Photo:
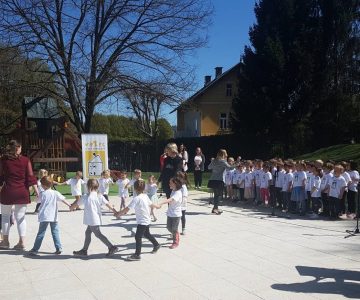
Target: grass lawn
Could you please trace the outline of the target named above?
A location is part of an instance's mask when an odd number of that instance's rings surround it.
[[[74,198],[71,194],[70,186],[66,185],[62,185],[64,186],[56,186],[56,190],[57,190],[67,198],[69,199]],[[208,172],[204,172],[203,175],[202,191],[208,191],[207,187],[208,178],[210,177],[210,173]],[[145,181],[150,175],[154,175],[157,179],[161,173],[157,172],[144,172],[142,173],[142,177]],[[115,184],[111,186],[110,187],[109,195],[113,196],[118,194],[118,188],[116,184]],[[194,188],[194,178],[193,173],[188,173],[188,177],[190,184],[189,190],[195,189]],[[71,178],[75,176],[75,172],[68,172],[67,175],[67,179]],[[128,173],[128,178],[130,178],[130,173]]]

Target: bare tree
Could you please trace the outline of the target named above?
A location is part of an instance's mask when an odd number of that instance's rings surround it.
[[[143,82],[154,75],[163,77],[165,83],[176,85],[172,80],[181,80],[188,67],[185,61],[186,56],[206,42],[206,30],[212,10],[209,0],[21,0],[0,0],[0,38],[8,44],[22,47],[30,57],[36,57],[46,62],[49,67],[49,81],[55,81],[57,90],[47,89],[47,81],[39,82],[45,92],[68,103],[72,113],[69,117],[79,132],[90,132],[92,116],[97,105],[116,94],[127,89],[135,83]]]

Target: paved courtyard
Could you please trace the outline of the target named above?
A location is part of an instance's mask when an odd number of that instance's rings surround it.
[[[144,239],[142,261],[129,262],[124,259],[134,252],[135,215],[128,215],[117,221],[109,212],[104,214],[102,232],[119,247],[120,251],[110,259],[105,257],[106,247],[93,236],[88,259],[74,258],[71,251],[81,249],[84,239],[85,227],[82,222],[83,211],[67,212],[64,205],[60,214],[60,234],[64,249],[63,255],[53,255],[54,248],[50,232],[46,234],[40,255],[36,257],[27,257],[21,252],[6,250],[0,251],[0,299],[77,299],[187,299],[277,299],[360,299],[360,236],[344,239],[346,229],[353,229],[355,221],[341,221],[311,220],[281,217],[270,217],[267,209],[255,210],[243,205],[223,206],[224,213],[220,216],[210,214],[207,193],[191,191],[187,217],[187,235],[181,237],[179,249],[170,250],[166,223],[165,206],[157,211],[158,221],[152,225],[151,231],[163,246],[157,254],[150,254],[151,244]],[[28,227],[27,248],[31,249],[38,227],[37,216],[29,213],[27,217]],[[17,231],[13,226],[10,238],[12,246],[16,243]],[[112,196],[111,201],[118,208],[117,198]],[[28,211],[34,211],[33,203]]]

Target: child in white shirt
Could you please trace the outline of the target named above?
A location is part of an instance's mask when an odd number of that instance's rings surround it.
[[[358,197],[357,192],[358,194],[359,175],[357,163],[354,161],[350,161],[349,168],[349,172],[348,170],[351,180],[351,182],[348,188],[349,189],[348,194],[348,217],[353,218],[357,217],[356,216],[355,212],[356,208],[356,197]]]
[[[145,186],[145,191],[149,198],[153,204],[157,204],[158,202],[157,191],[158,189],[155,176],[151,175],[150,175],[148,179],[148,183]],[[154,208],[151,208],[151,213],[152,221],[156,223],[157,219],[154,213]]]
[[[41,183],[41,179],[45,176],[48,176],[48,171],[44,169],[40,169],[38,173],[38,177],[37,184],[39,193],[39,197],[37,197],[37,202],[36,207],[34,213],[37,213],[41,204],[41,193],[44,192],[44,188],[43,190]]]
[[[187,173],[183,172],[177,172],[177,176],[180,180],[182,183],[181,191],[182,195],[181,211],[182,211],[181,221],[182,229],[181,235],[185,235],[186,225],[186,216],[187,203],[188,195],[188,189],[187,187],[189,183],[187,177]]]
[[[39,222],[39,228],[34,244],[33,248],[29,251],[29,255],[36,255],[41,246],[47,228],[49,224],[50,226],[54,244],[56,249],[55,254],[61,254],[62,250],[62,246],[60,241],[58,223],[58,200],[70,207],[70,204],[66,201],[64,196],[57,191],[51,189],[53,182],[52,178],[49,176],[43,176],[40,181],[42,190],[43,190],[39,196],[41,203],[39,210],[38,218]]]
[[[334,165],[330,163],[326,163],[323,168],[324,170],[323,177],[322,177],[320,189],[321,189],[322,210],[322,215],[327,216],[329,215],[329,197],[328,195],[330,187],[330,182],[333,176],[333,169]]]
[[[118,186],[118,194],[120,198],[120,210],[124,208],[125,208],[125,202],[128,197],[129,197],[128,186],[128,185],[130,181],[127,177],[127,172],[124,170],[123,169],[120,173],[120,177],[116,182],[116,183]]]
[[[342,175],[344,168],[340,165],[335,165],[334,170],[334,175],[331,180],[330,182],[329,199],[329,208],[330,218],[335,219],[339,218],[340,208],[340,200],[342,199],[346,186],[346,181]]]
[[[234,169],[230,169],[225,171],[225,179],[226,193],[229,200],[233,200],[234,198],[232,184],[232,180],[234,172]],[[229,165],[233,165],[234,163],[234,158],[230,157],[228,159],[228,163]]]
[[[101,178],[98,180],[99,184],[99,193],[103,195],[105,198],[105,199],[109,201],[109,197],[108,199],[110,185],[114,184],[113,180],[110,175],[110,170],[104,170],[101,174]]]
[[[83,175],[81,171],[77,171],[75,177],[68,180],[62,183],[56,183],[59,185],[69,185],[71,186],[71,190],[72,196],[76,197],[75,198],[75,201],[72,203],[78,202],[82,194],[82,185],[86,183],[85,182],[82,178],[82,174]],[[78,207],[75,208],[78,209]]]
[[[178,227],[182,213],[181,205],[182,203],[182,192],[181,194],[182,183],[179,178],[175,177],[170,179],[169,186],[172,191],[169,199],[163,201],[158,204],[162,205],[168,203],[169,203],[167,214],[167,227],[168,231],[172,234],[173,242],[169,249],[173,249],[179,246],[179,236]]]
[[[321,184],[322,170],[319,168],[314,168],[313,171],[313,176],[311,182],[311,194],[312,210],[316,217],[319,213],[319,209],[321,208]]]
[[[256,168],[254,172],[255,182],[255,194],[256,192],[255,198],[255,205],[259,205],[261,203],[260,188],[261,177],[263,172],[262,167],[263,169],[263,162],[262,160],[258,160],[256,164]]]
[[[71,206],[71,210],[73,210],[79,205],[84,205],[84,211],[83,224],[87,226],[85,233],[85,240],[84,245],[82,249],[78,251],[73,251],[73,255],[83,256],[87,256],[87,251],[89,247],[91,241],[91,237],[92,233],[105,244],[108,248],[108,252],[106,256],[110,256],[114,254],[118,249],[118,248],[111,243],[100,231],[100,225],[102,225],[101,215],[102,216],[101,210],[101,206],[106,205],[115,215],[117,212],[102,195],[98,193],[99,184],[96,179],[89,179],[87,183],[88,194],[84,195],[78,200],[75,201]]]
[[[283,208],[282,212],[285,212],[289,211],[290,205],[291,189],[292,191],[293,178],[292,169],[293,165],[289,162],[284,164],[285,172],[285,173],[283,177],[283,184],[282,188],[283,200],[282,199]]]
[[[298,162],[295,166],[295,171],[293,174],[293,187],[291,197],[291,201],[292,207],[291,212],[295,212],[293,209],[296,204],[297,209],[300,213],[300,215],[305,215],[306,209],[306,201],[305,190],[306,178],[306,174],[304,170],[305,168],[305,164],[301,162]]]
[[[254,175],[252,171],[252,161],[248,160],[245,164],[245,172],[243,176],[244,176],[244,200],[246,201],[248,200],[253,201],[255,197],[254,196],[255,179]]]
[[[269,188],[272,177],[271,173],[269,172],[270,168],[270,166],[268,165],[264,165],[262,175],[260,181],[260,193],[263,204],[268,205],[269,199],[270,199],[270,195]]]
[[[131,255],[127,258],[128,260],[137,261],[141,259],[142,238],[144,237],[148,239],[153,245],[153,249],[151,253],[156,253],[160,247],[160,245],[155,238],[151,234],[149,229],[151,221],[150,213],[150,209],[155,208],[160,208],[160,206],[152,203],[147,194],[144,193],[145,185],[145,181],[141,179],[134,182],[134,189],[136,192],[137,196],[133,198],[133,199],[128,206],[116,214],[117,218],[125,214],[131,209],[134,209],[136,217],[137,224],[137,228],[135,236],[136,244],[136,249],[135,254]]]
[[[127,185],[126,187],[129,188],[131,187],[133,192],[133,198],[137,196],[136,192],[133,187],[134,187],[134,183],[138,180],[141,179],[142,171],[138,169],[135,169],[134,172],[134,176]]]

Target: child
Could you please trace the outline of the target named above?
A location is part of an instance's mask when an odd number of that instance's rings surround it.
[[[295,165],[295,169],[293,183],[293,187],[291,197],[291,201],[292,207],[291,212],[294,213],[296,209],[301,213],[299,214],[301,215],[305,215],[306,209],[305,192],[306,174],[304,170],[305,166],[303,163],[299,162]],[[295,206],[296,208],[295,210],[294,208]]]
[[[156,178],[152,175],[148,177],[148,182],[145,186],[145,190],[152,203],[157,204],[158,202],[157,191],[157,187]],[[152,219],[153,223],[154,222],[158,221],[154,213],[154,209],[152,207],[150,212]]]
[[[115,215],[117,212],[101,194],[98,194],[99,182],[95,179],[89,179],[87,183],[88,194],[84,195],[78,200],[75,201],[71,206],[71,210],[73,210],[79,205],[84,204],[84,211],[83,224],[88,226],[85,232],[85,240],[84,245],[82,249],[78,251],[73,251],[73,255],[87,256],[87,251],[89,247],[91,240],[91,235],[92,233],[104,243],[108,248],[108,252],[106,256],[110,256],[114,254],[118,249],[118,248],[111,243],[100,231],[100,225],[102,225],[101,216],[101,205],[105,204]]]
[[[234,169],[230,169],[225,171],[225,180],[226,192],[226,196],[227,196],[229,200],[233,200],[234,196],[233,197],[232,180],[234,172]],[[234,158],[230,157],[228,159],[228,164],[230,165],[234,165]]]
[[[155,253],[160,249],[160,245],[155,238],[151,234],[149,228],[151,222],[150,213],[150,209],[156,208],[160,208],[160,206],[152,203],[148,196],[144,193],[145,185],[145,181],[141,179],[134,182],[134,190],[136,191],[136,195],[127,207],[117,213],[116,216],[119,217],[127,213],[130,209],[134,209],[136,217],[137,224],[137,228],[135,236],[136,244],[136,249],[135,254],[128,256],[127,259],[133,261],[137,261],[141,259],[142,236],[146,238],[153,244],[153,249],[151,253]]]
[[[279,209],[284,209],[284,205],[285,206],[287,205],[283,203],[282,192],[283,184],[286,173],[284,169],[284,163],[281,161],[280,160],[277,164],[277,169],[275,183],[275,191],[276,199]]]
[[[238,184],[240,180],[242,172],[242,167],[241,165],[242,164],[238,165],[236,169],[233,170],[232,177],[232,196],[233,194],[232,202],[236,202],[240,200],[240,195],[239,188]]]
[[[248,160],[245,164],[244,182],[244,188],[245,186],[244,193],[244,198],[246,202],[248,200],[253,201],[254,199],[254,193],[255,179],[254,174],[252,171],[252,161]]]
[[[259,205],[261,203],[260,190],[260,186],[261,178],[263,171],[263,162],[262,160],[258,160],[256,164],[256,168],[254,172],[255,180],[255,190],[256,196],[255,201],[255,205]]]
[[[173,243],[170,247],[171,250],[179,246],[179,236],[178,227],[182,213],[181,209],[182,199],[182,192],[181,194],[182,183],[179,178],[175,177],[170,179],[169,186],[172,191],[169,199],[165,200],[160,203],[160,206],[164,204],[169,203],[167,214],[167,227],[168,231],[172,234]]]
[[[180,180],[182,183],[181,191],[182,195],[182,199],[181,208],[182,214],[181,219],[182,231],[181,235],[185,235],[186,219],[185,214],[186,216],[187,203],[188,193],[188,189],[187,187],[189,184],[187,177],[187,173],[183,172],[177,172],[177,176]]]
[[[74,200],[73,204],[78,202],[82,194],[82,185],[86,183],[85,182],[82,178],[82,173],[81,171],[77,171],[75,177],[68,180],[62,183],[56,183],[59,185],[69,185],[71,186],[71,190],[72,196],[76,197],[75,198],[75,202]],[[79,207],[76,207],[76,209],[79,209]]]
[[[324,166],[324,173],[321,182],[320,190],[321,190],[322,210],[321,214],[328,217],[329,213],[328,208],[329,208],[328,197],[328,195],[330,187],[330,182],[333,176],[333,170],[332,172],[334,165],[331,163],[326,163]]]
[[[38,173],[38,179],[37,184],[39,193],[39,197],[37,197],[37,202],[36,207],[34,213],[36,214],[38,211],[41,204],[41,193],[45,190],[42,187],[41,183],[41,179],[45,176],[48,176],[48,171],[44,169],[40,169]]]
[[[134,172],[134,176],[126,186],[126,188],[130,188],[131,187],[133,188],[134,184],[137,180],[141,179],[142,171],[138,169],[135,169]],[[136,191],[133,189],[133,198],[137,196]]]
[[[322,170],[319,168],[314,168],[312,173],[313,175],[311,182],[311,198],[312,208],[313,214],[315,214],[317,217],[319,213],[319,209],[321,208],[321,184]]]
[[[344,168],[340,165],[335,165],[334,170],[334,175],[331,180],[329,186],[330,184],[329,195],[329,208],[330,218],[335,219],[339,218],[340,208],[340,202],[343,197],[344,192],[346,187],[347,186],[346,181],[342,175]]]
[[[359,177],[359,173],[357,169],[357,163],[354,161],[350,161],[349,168],[349,173],[351,180],[351,184],[349,185],[348,198],[348,217],[351,218],[355,218],[356,216],[355,212],[356,208],[356,197],[358,197],[357,192],[358,194]]]
[[[50,223],[50,226],[54,244],[56,249],[55,254],[61,254],[62,250],[62,247],[59,236],[58,219],[58,200],[70,207],[70,204],[66,201],[64,196],[57,191],[51,189],[53,182],[52,178],[49,176],[43,176],[40,181],[41,185],[42,191],[39,197],[41,202],[38,218],[39,224],[39,229],[35,241],[33,248],[29,251],[29,255],[36,255],[41,246],[46,230]]]
[[[103,195],[105,199],[109,201],[108,195],[109,193],[109,188],[110,184],[113,184],[113,181],[111,177],[110,176],[110,170],[105,170],[101,173],[101,177],[99,180],[99,193]]]
[[[269,173],[270,167],[270,166],[266,164],[263,166],[263,170],[262,175],[260,181],[260,193],[262,201],[264,205],[268,205],[268,203],[270,199],[270,195],[269,188],[272,178],[272,176],[270,172]]]
[[[314,175],[313,176],[314,166],[311,162],[307,162],[306,165],[305,174],[306,172],[306,181],[305,185],[306,197],[306,211],[310,212],[310,209],[312,205],[311,202],[312,198],[311,193],[312,195],[312,183]]]
[[[290,199],[293,181],[293,177],[292,170],[293,165],[290,163],[288,162],[284,164],[285,172],[285,174],[283,178],[283,184],[282,188],[283,200],[282,202],[283,206],[282,212],[286,212],[289,210],[290,206]]]
[[[120,171],[120,177],[116,182],[116,183],[118,186],[118,194],[120,198],[120,210],[125,208],[125,202],[128,197],[129,197],[128,186],[128,185],[130,181],[127,177],[127,173],[125,170],[121,170],[123,171]]]

